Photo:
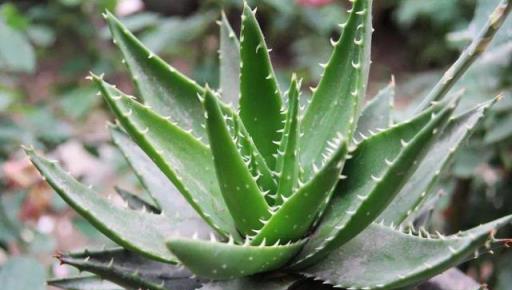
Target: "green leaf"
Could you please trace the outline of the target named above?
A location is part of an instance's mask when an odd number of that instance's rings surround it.
[[[270,168],[274,168],[276,159],[272,156],[277,152],[278,146],[272,141],[279,141],[281,136],[278,131],[282,128],[281,101],[281,95],[275,75],[270,61],[269,52],[262,33],[255,16],[255,10],[251,11],[250,7],[245,3],[242,16],[240,46],[241,65],[240,88],[241,93],[240,104],[240,116],[244,124],[259,150]]]
[[[473,39],[467,48],[463,51],[459,57],[448,69],[428,94],[421,102],[416,110],[418,112],[430,106],[432,102],[439,101],[443,99],[455,84],[464,74],[473,63],[487,48],[510,12],[512,8],[512,3],[508,0],[502,0],[491,14],[488,16],[487,21],[478,34]]]
[[[157,25],[143,32],[140,37],[141,41],[150,49],[155,52],[162,52],[171,54],[188,53],[190,49],[190,44],[201,39],[208,35],[211,24],[218,16],[218,12],[213,9],[197,9],[195,13],[190,14],[185,17],[177,15],[162,17]]]
[[[5,244],[16,243],[14,242],[22,243],[24,242],[21,236],[21,232],[23,229],[23,225],[20,221],[18,217],[19,217],[21,207],[25,198],[25,193],[21,192],[14,195],[1,194],[0,199],[0,243]]]
[[[232,279],[277,269],[282,266],[292,258],[300,249],[303,243],[299,242],[294,244],[267,246],[263,245],[255,246],[248,245],[248,241],[243,245],[236,245],[232,242],[228,243],[221,243],[214,241],[205,241],[179,238],[169,240],[167,244],[169,248],[179,259],[182,263],[198,276],[213,279]]]
[[[85,271],[93,273],[104,279],[106,279],[126,288],[131,289],[167,290],[186,289],[196,289],[201,285],[201,281],[192,277],[192,273],[182,267],[162,263],[147,259],[132,252],[122,249],[109,249],[98,251],[91,251],[87,250],[83,252],[66,254],[58,256],[61,263],[73,266],[77,268],[81,271]]]
[[[3,41],[0,45],[0,70],[11,72],[25,72],[30,73],[34,71],[36,64],[36,58],[34,50],[24,33],[9,26],[0,18],[0,37]]]
[[[171,263],[178,262],[165,246],[165,239],[176,234],[176,232],[193,234],[194,228],[202,226],[193,220],[179,220],[173,221],[162,215],[157,215],[140,211],[136,211],[115,206],[96,192],[80,183],[63,170],[55,163],[40,156],[32,149],[26,148],[25,150],[36,167],[51,186],[67,203],[102,233],[121,246],[159,261]]]
[[[262,276],[264,277],[259,277],[243,278],[224,281],[216,281],[204,284],[199,290],[263,290],[288,290],[296,280],[292,278],[287,277],[283,278],[274,278],[268,277]]]
[[[125,289],[109,281],[104,280],[96,276],[92,275],[86,276],[72,277],[60,279],[53,279],[48,281],[48,285],[69,290],[121,290]]]
[[[379,130],[386,129],[393,125],[392,111],[395,93],[395,83],[393,78],[389,85],[379,91],[373,99],[366,104],[359,118],[356,131],[354,136],[365,138],[365,136],[372,135]]]
[[[276,164],[276,173],[279,177],[276,200],[282,203],[282,197],[290,197],[297,183],[299,176],[298,145],[299,133],[299,105],[300,83],[294,74],[288,92],[288,107],[286,120],[279,146]]]
[[[240,92],[240,47],[239,42],[224,13],[222,13],[222,17],[219,23],[220,27],[220,48],[219,52],[220,64],[220,88],[222,99],[227,103],[231,103],[237,108]]]
[[[0,284],[2,289],[17,290],[42,290],[46,289],[45,281],[46,279],[46,275],[44,267],[36,259],[25,257],[12,257],[0,268]]]
[[[414,119],[395,126],[368,138],[361,142],[348,161],[343,172],[347,179],[340,182],[332,200],[328,207],[321,223],[311,236],[303,251],[296,259],[294,267],[303,267],[311,264],[325,256],[329,252],[345,243],[360,233],[386,208],[408,179],[413,174],[419,163],[448,120],[456,104],[452,103],[448,107],[444,104],[431,108]],[[440,113],[434,114],[440,108],[444,108]]]
[[[176,218],[182,217],[189,218],[194,218],[199,217],[195,211],[176,188],[148,156],[118,127],[111,126],[110,128],[112,139],[115,144],[120,150],[128,162],[143,186],[147,189],[154,201],[166,216],[172,217],[176,214]]]
[[[438,178],[440,173],[447,165],[454,153],[471,132],[474,127],[480,123],[489,108],[496,101],[495,100],[482,104],[470,111],[450,120],[445,128],[426,155],[416,171],[410,178],[392,202],[380,216],[377,220],[381,219],[388,223],[401,224],[410,215],[409,222],[413,222],[412,218],[416,216],[424,201],[428,199],[433,191],[432,189]]]
[[[0,7],[0,19],[5,22],[5,24],[17,30],[21,31],[25,31],[29,27],[31,23],[27,16],[22,13],[15,4],[11,3],[3,3]]]
[[[411,235],[377,224],[370,225],[368,229],[331,254],[326,259],[315,265],[302,271],[304,275],[325,281],[329,284],[342,288],[355,289],[392,289],[409,285],[420,282],[438,274],[462,262],[487,242],[493,243],[498,242],[492,238],[493,232],[511,222],[512,217],[510,215],[456,235],[446,237],[437,235],[424,237]]]
[[[123,189],[116,187],[115,189],[118,194],[126,203],[127,207],[133,210],[145,210],[155,214],[160,214],[161,210],[154,205],[150,203],[146,200],[138,195]]]
[[[318,86],[314,91],[312,100],[306,111],[302,121],[301,156],[301,164],[304,168],[307,177],[313,173],[312,165],[319,163],[328,141],[340,133],[350,140],[357,121],[361,103],[365,96],[370,60],[371,37],[372,27],[371,23],[372,5],[372,0],[356,0],[353,4],[352,10],[339,40],[333,43],[334,49]]]
[[[496,124],[486,131],[484,138],[485,144],[492,144],[504,141],[512,137],[512,114],[507,114],[507,115],[497,120]]]
[[[266,203],[264,195],[259,188],[256,181],[256,177],[252,175],[244,160],[243,156],[238,152],[235,139],[239,137],[231,132],[225,120],[228,116],[223,115],[216,96],[207,88],[204,98],[204,102],[207,130],[216,171],[217,178],[221,187],[222,195],[239,231],[245,235],[250,233],[252,229],[259,228],[262,224],[260,220],[267,219],[270,215],[268,204]]]
[[[98,103],[101,100],[95,96],[96,90],[93,86],[80,86],[73,89],[66,91],[63,95],[59,96],[59,100],[58,104],[63,113],[67,116],[76,120],[83,120],[91,111]]]
[[[125,61],[137,87],[139,92],[145,103],[152,107],[155,111],[164,116],[168,117],[179,126],[186,130],[191,130],[194,135],[199,138],[206,138],[206,133],[203,127],[202,108],[198,96],[202,94],[204,90],[196,83],[170,66],[148,49],[132,34],[128,30],[125,26],[108,11],[105,16],[112,34],[114,42],[117,44],[123,54]]]
[[[232,235],[238,236],[234,223],[223,201],[219,186],[214,173],[214,166],[210,150],[202,143],[163,117],[150,110],[97,77],[93,77],[105,99],[123,127],[144,152],[148,155],[204,220],[221,234],[225,236]]]
[[[310,230],[311,226],[320,213],[330,201],[333,192],[339,179],[347,153],[347,145],[345,140],[340,136],[331,141],[330,140],[332,153],[328,156],[326,156],[323,167],[319,169],[311,180],[301,186],[288,198],[283,196],[284,200],[283,204],[275,208],[272,216],[266,221],[264,226],[259,230],[253,231],[257,233],[250,244],[256,245],[264,241],[271,243],[285,243],[291,241],[295,241],[301,238]]]

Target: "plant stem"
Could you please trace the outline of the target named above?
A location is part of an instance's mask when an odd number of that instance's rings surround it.
[[[479,34],[475,37],[471,43],[462,53],[453,65],[445,72],[443,76],[416,109],[416,113],[422,111],[431,105],[431,103],[442,100],[453,86],[464,74],[473,63],[488,47],[495,35],[502,25],[510,12],[512,7],[512,0],[502,0],[489,17],[488,21]]]

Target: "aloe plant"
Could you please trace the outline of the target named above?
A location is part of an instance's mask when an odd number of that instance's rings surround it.
[[[239,40],[224,16],[220,21],[220,89],[203,87],[168,65],[145,47],[110,12],[105,14],[115,43],[121,50],[141,98],[129,96],[93,73],[90,78],[97,86],[118,121],[110,126],[114,142],[122,152],[149,193],[147,199],[119,190],[126,203],[125,208],[115,205],[89,187],[77,181],[53,161],[40,156],[33,148],[26,148],[27,153],[42,175],[61,197],[120,248],[59,255],[60,261],[96,275],[52,281],[54,285],[75,289],[117,289],[115,284],[128,289],[290,289],[312,278],[334,287],[352,289],[391,289],[416,285],[464,261],[508,242],[494,237],[497,230],[512,221],[511,215],[453,235],[445,235],[415,228],[413,222],[432,198],[432,185],[453,154],[498,98],[490,100],[460,115],[454,113],[460,93],[448,95],[450,88],[486,46],[511,9],[510,1],[503,0],[468,49],[433,89],[415,115],[405,122],[394,123],[392,117],[393,82],[361,110],[367,86],[370,63],[372,0],[355,0],[339,39],[332,42],[332,54],[307,106],[300,102],[301,80],[292,75],[288,91],[282,92],[276,79],[265,41],[253,10],[244,5]],[[103,278],[116,284],[102,283]]]

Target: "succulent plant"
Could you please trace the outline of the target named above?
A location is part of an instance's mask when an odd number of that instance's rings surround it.
[[[511,222],[512,215],[448,236],[415,228],[413,222],[433,197],[430,189],[447,162],[496,99],[483,103],[460,115],[453,115],[460,93],[448,95],[450,88],[487,45],[511,9],[510,1],[502,1],[478,36],[434,88],[412,118],[395,124],[391,117],[394,82],[361,109],[366,92],[370,62],[372,0],[355,0],[339,39],[332,42],[333,50],[321,80],[307,104],[300,102],[301,81],[293,75],[288,90],[282,94],[274,74],[267,47],[253,11],[246,4],[243,11],[239,41],[224,16],[220,22],[220,88],[216,90],[197,84],[150,52],[110,12],[105,15],[115,42],[119,47],[140,95],[140,100],[122,92],[99,76],[91,74],[90,78],[98,88],[118,121],[110,127],[113,139],[150,195],[146,198],[119,190],[126,203],[125,207],[118,206],[73,178],[53,161],[40,156],[31,147],[25,150],[42,175],[61,197],[100,231],[121,248],[59,255],[60,261],[96,275],[51,281],[55,285],[76,289],[116,288],[100,279],[105,279],[128,289],[289,289],[301,285],[305,278],[314,278],[334,287],[352,289],[391,289],[418,284],[474,256],[511,241],[495,237],[496,230]]]

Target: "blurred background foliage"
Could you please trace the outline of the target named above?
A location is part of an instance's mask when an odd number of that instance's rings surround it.
[[[42,283],[46,278],[66,276],[73,269],[57,265],[52,258],[52,253],[110,244],[110,242],[70,210],[39,177],[19,149],[19,144],[33,144],[63,162],[72,174],[119,200],[113,189],[113,183],[135,192],[141,191],[119,153],[111,144],[104,126],[110,118],[96,92],[84,78],[89,71],[101,73],[128,93],[134,91],[118,52],[114,47],[100,13],[106,9],[115,12],[122,20],[144,43],[174,66],[202,83],[218,86],[218,27],[214,24],[223,8],[236,31],[239,29],[240,0],[17,0],[0,2],[0,285],[9,290],[45,289]],[[453,232],[479,224],[512,212],[512,99],[511,94],[512,20],[509,19],[484,56],[473,66],[457,87],[465,89],[461,111],[502,92],[504,98],[495,107],[483,126],[476,131],[443,174],[442,182],[434,189],[439,192],[439,198],[423,218],[435,220],[433,231]],[[401,109],[397,119],[406,118],[409,110],[454,59],[487,19],[498,0],[375,0],[373,62],[368,96],[372,95],[394,76],[397,80],[397,107]],[[258,17],[270,46],[278,77],[285,88],[290,71],[296,71],[312,85],[318,80],[322,69],[318,64],[327,60],[330,52],[329,39],[339,34],[339,24],[345,21],[348,0],[251,0],[250,4],[258,7]],[[497,252],[482,259],[464,264],[462,269],[478,281],[491,285],[491,289],[506,290],[512,285],[512,253]],[[511,230],[503,235],[512,236]]]

